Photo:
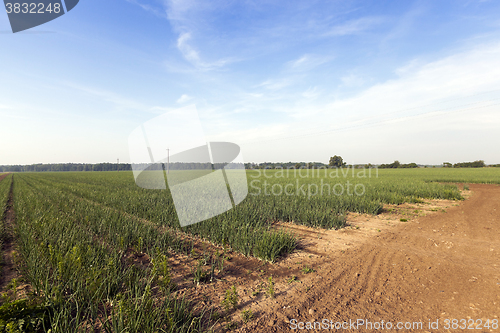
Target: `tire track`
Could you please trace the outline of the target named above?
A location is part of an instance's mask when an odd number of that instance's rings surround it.
[[[498,319],[500,304],[500,226],[500,186],[479,184],[470,186],[474,195],[457,206],[449,207],[446,213],[437,212],[383,233],[360,246],[351,248],[340,254],[328,255],[317,262],[318,274],[324,276],[307,295],[296,293],[289,296],[288,303],[297,305],[292,318],[304,323],[313,319],[320,320],[346,321],[362,318],[373,321],[410,322],[421,322],[425,324],[423,329],[407,329],[406,332],[423,332],[429,320],[444,322],[445,318],[468,319]],[[288,322],[269,322],[262,320],[245,328],[241,332],[293,332]],[[279,314],[282,310],[272,306],[268,311]],[[367,331],[344,329],[345,332]],[[352,278],[356,274],[361,274],[356,278]],[[444,331],[443,325],[439,331]]]

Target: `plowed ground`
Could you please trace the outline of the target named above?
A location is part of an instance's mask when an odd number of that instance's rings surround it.
[[[0,181],[1,181],[5,178],[7,177],[8,173],[2,173],[4,174],[0,173]]]
[[[292,324],[294,319],[306,326],[308,322],[321,321],[328,318],[329,323],[356,321],[362,319],[373,322],[389,321],[395,325],[399,322],[423,322],[422,327],[401,330],[407,332],[447,332],[446,319],[466,319],[468,328],[474,328],[476,332],[500,332],[500,328],[486,328],[477,324],[499,319],[500,313],[500,185],[469,185],[472,195],[466,200],[458,204],[449,204],[446,209],[433,209],[434,213],[416,217],[405,223],[381,231],[372,236],[345,242],[349,233],[356,233],[360,230],[345,230],[346,237],[338,237],[346,249],[339,250],[339,244],[325,243],[322,235],[306,238],[303,251],[281,264],[292,270],[306,261],[316,272],[296,275],[299,280],[277,286],[277,298],[254,303],[252,309],[259,314],[254,320],[239,328],[239,332],[280,332],[305,331]],[[380,331],[361,325],[357,330],[348,325],[344,332]],[[429,328],[429,320],[434,323],[439,319],[437,329]],[[456,327],[449,332],[468,331]],[[320,331],[318,323],[315,328],[308,331]],[[309,248],[314,255],[306,255]]]

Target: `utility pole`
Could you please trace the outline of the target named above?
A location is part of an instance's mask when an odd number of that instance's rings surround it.
[[[169,172],[169,148],[167,148],[167,175]]]
[[[119,157],[117,160],[117,171],[119,171]]]

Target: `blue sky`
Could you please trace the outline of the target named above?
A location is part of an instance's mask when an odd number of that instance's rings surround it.
[[[208,141],[233,141],[241,146],[244,160],[248,162],[279,161],[328,161],[329,156],[340,155],[349,163],[388,163],[394,161],[436,164],[484,159],[488,163],[500,163],[500,4],[492,1],[306,1],[82,0],[72,11],[53,21],[24,32],[12,34],[6,12],[0,14],[0,164],[63,163],[86,163],[129,161],[127,136],[140,124],[166,112],[190,105],[196,105]]]

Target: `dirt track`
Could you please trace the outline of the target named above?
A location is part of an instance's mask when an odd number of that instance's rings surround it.
[[[9,175],[9,173],[3,173],[5,174],[0,174],[0,181],[1,181]]]
[[[11,297],[13,296],[13,291],[10,283],[13,279],[17,279],[17,296],[24,297],[31,289],[29,285],[19,280],[21,276],[19,271],[17,270],[14,258],[15,256],[15,248],[13,232],[13,226],[15,219],[13,205],[13,195],[14,179],[12,179],[8,200],[4,216],[4,221],[1,221],[3,225],[3,236],[1,250],[0,279],[0,291]],[[3,180],[2,176],[0,176],[0,180]]]
[[[336,322],[364,319],[375,322],[423,322],[423,329],[410,329],[401,331],[430,332],[446,332],[445,319],[465,319],[469,328],[476,328],[471,320],[498,320],[500,315],[500,187],[493,185],[469,185],[473,195],[464,202],[447,209],[446,213],[431,214],[382,232],[361,245],[320,257],[315,265],[314,281],[309,288],[298,287],[268,303],[258,319],[239,330],[243,332],[281,332],[304,331],[291,329],[290,320],[295,319],[299,322],[319,321],[326,319]],[[428,328],[429,320],[433,322],[439,319],[438,330]],[[476,332],[500,332],[500,328],[495,329],[475,329]],[[375,331],[360,325],[360,330],[346,329],[341,331]],[[463,330],[450,328],[450,333]]]

